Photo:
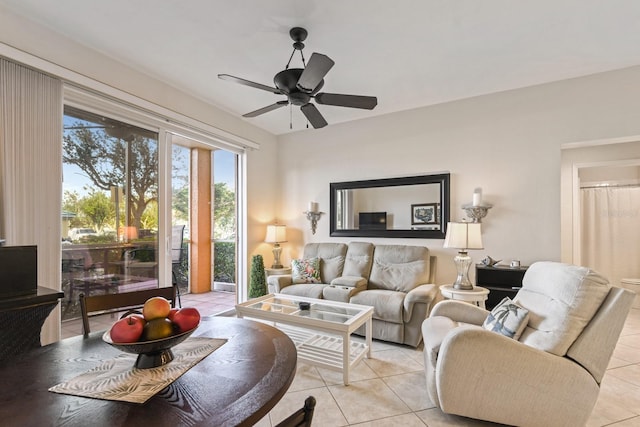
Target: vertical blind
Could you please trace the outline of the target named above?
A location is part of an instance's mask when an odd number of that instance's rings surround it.
[[[38,285],[58,290],[61,286],[60,276],[61,196],[61,150],[63,102],[61,81],[10,61],[0,58],[0,237],[5,239],[7,245],[38,245]],[[60,312],[58,307],[49,318],[42,329],[42,343],[46,344],[60,338]]]

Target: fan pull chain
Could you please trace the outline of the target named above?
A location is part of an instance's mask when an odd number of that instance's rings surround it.
[[[290,130],[292,130],[292,104],[289,104],[290,108]]]
[[[301,49],[300,52],[302,58],[303,68],[306,68],[306,64],[303,52]]]

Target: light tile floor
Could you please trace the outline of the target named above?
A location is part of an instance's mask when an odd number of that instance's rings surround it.
[[[295,379],[287,393],[268,415],[258,423],[257,427],[272,427],[302,406],[306,396],[313,395],[317,401],[313,422],[313,426],[357,426],[377,427],[400,426],[404,427],[421,426],[437,427],[448,426],[491,426],[495,424],[445,414],[432,404],[426,394],[422,350],[374,340],[372,359],[366,359],[353,370],[349,387],[342,384],[342,376],[338,372],[317,368],[303,362],[299,363]],[[640,426],[640,309],[633,308],[628,318],[603,381],[598,401],[586,427],[608,426],[623,427]],[[182,296],[182,305],[196,306],[204,314],[217,314],[235,305],[235,294],[213,292],[208,294]],[[105,329],[113,319],[105,319],[103,328],[92,323],[93,330]],[[80,324],[75,327],[79,332]]]

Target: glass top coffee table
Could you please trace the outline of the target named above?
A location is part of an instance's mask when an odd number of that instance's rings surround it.
[[[270,294],[236,305],[237,316],[272,322],[278,328],[289,335],[296,345],[299,359],[320,367],[342,371],[344,385],[349,385],[349,370],[364,357],[371,358],[372,319],[373,307],[368,306],[280,294]],[[351,341],[351,334],[365,324],[365,343]]]

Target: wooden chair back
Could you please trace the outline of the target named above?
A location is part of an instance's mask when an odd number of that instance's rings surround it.
[[[177,290],[176,292],[176,286],[172,286],[123,293],[86,296],[82,293],[79,298],[82,317],[83,329],[84,336],[87,336],[90,332],[89,317],[105,314],[116,313],[134,309],[142,308],[145,302],[151,297],[160,296],[165,298],[171,302],[172,307],[175,307]]]
[[[277,427],[309,427],[311,426],[314,410],[316,404],[316,400],[313,396],[309,396],[305,401],[304,406],[300,409],[295,412],[287,418],[275,426]]]

